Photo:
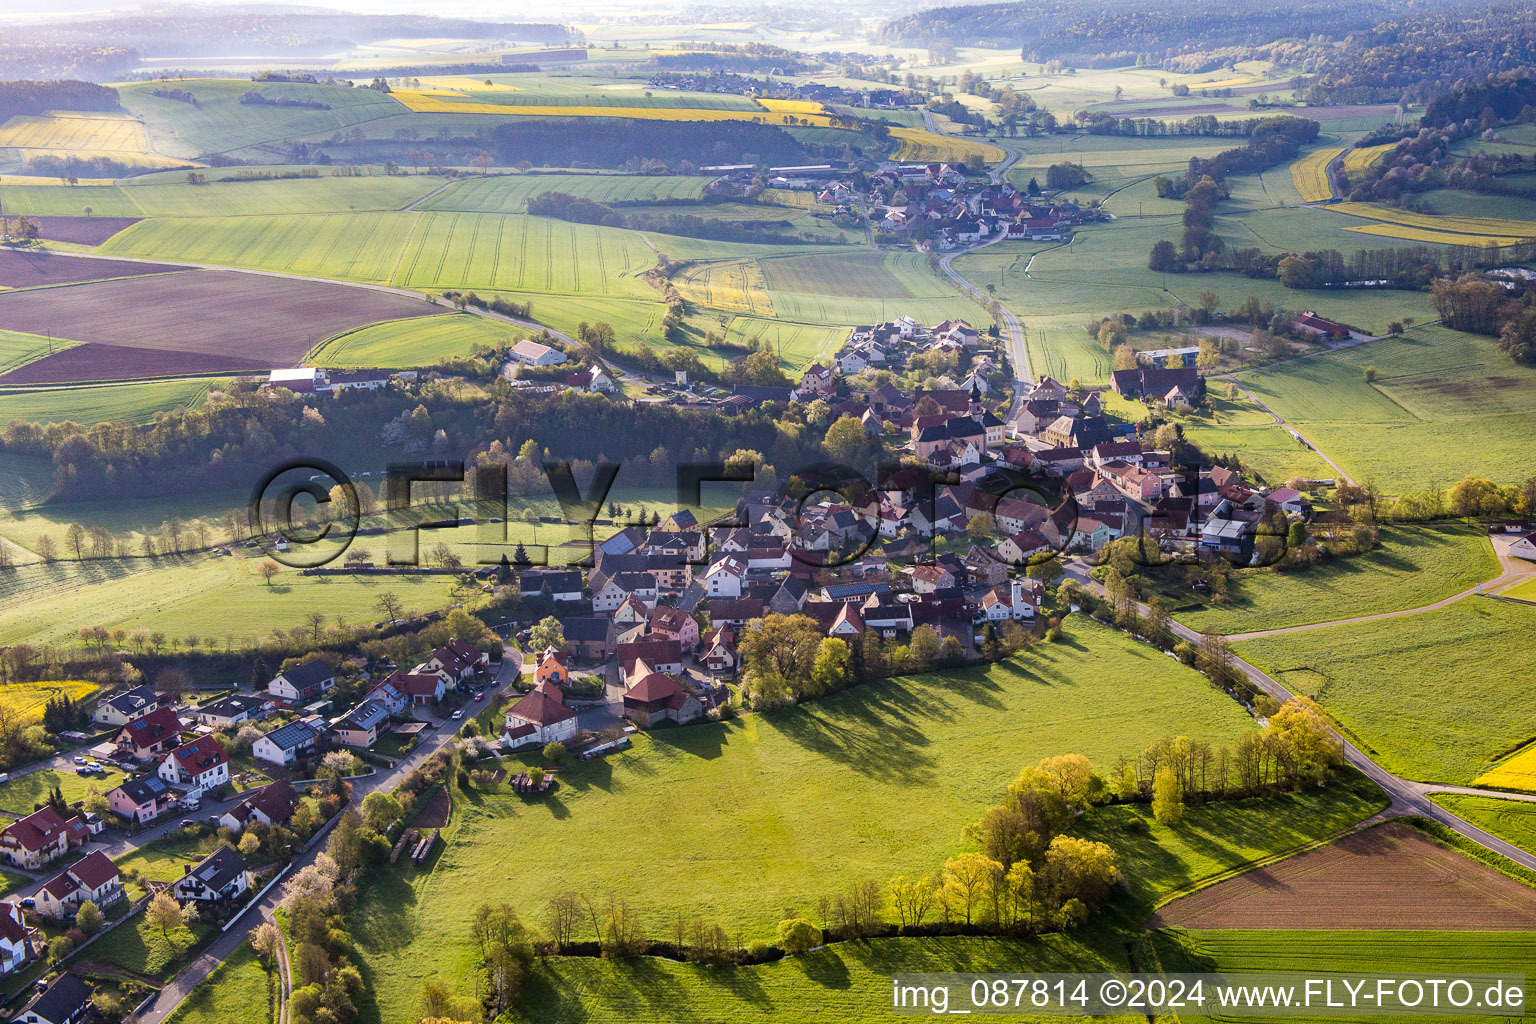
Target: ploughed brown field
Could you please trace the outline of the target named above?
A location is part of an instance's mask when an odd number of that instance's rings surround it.
[[[1149,927],[1171,926],[1196,929],[1536,931],[1536,891],[1404,825],[1387,823],[1269,866],[1256,869],[1167,904],[1148,922]]]
[[[296,365],[313,346],[342,331],[375,322],[428,315],[442,311],[418,299],[345,286],[218,270],[188,270],[132,279],[110,280],[30,291],[0,292],[0,328],[72,340],[84,344],[18,368],[0,377],[2,384],[22,384],[114,380],[179,374],[256,371]],[[69,263],[96,264],[113,261],[73,260]]]
[[[174,265],[102,259],[88,259],[43,252],[0,248],[0,288],[27,288],[133,276],[157,274],[183,269]]]
[[[87,245],[99,245],[126,228],[139,222],[140,218],[71,217],[28,217],[38,225],[42,239]]]

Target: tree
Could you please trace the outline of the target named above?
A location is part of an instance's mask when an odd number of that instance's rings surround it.
[[[94,935],[101,928],[103,921],[102,912],[94,901],[86,900],[78,908],[76,912],[75,925],[87,936]]]
[[[367,796],[363,802],[363,821],[367,827],[381,833],[402,816],[403,808],[399,801],[387,792],[375,791]]]
[[[70,523],[66,528],[66,543],[74,553],[74,557],[78,561],[83,559],[83,552],[86,533],[85,529],[80,523]]]
[[[913,667],[917,672],[929,671],[937,662],[940,655],[941,646],[937,633],[932,626],[925,623],[913,629],[909,643],[909,649]]]
[[[276,925],[271,922],[262,922],[252,933],[250,939],[251,947],[269,970],[280,944],[280,936]]]
[[[1175,272],[1184,270],[1184,262],[1180,257],[1177,249],[1173,242],[1168,240],[1160,240],[1153,245],[1149,256],[1148,265],[1150,270],[1157,272]]]
[[[807,920],[798,917],[781,920],[777,927],[778,946],[787,954],[792,955],[802,953],[821,945],[823,938],[821,930]]]
[[[536,653],[541,653],[551,647],[562,650],[567,646],[561,621],[552,615],[544,618],[530,630],[529,648]]]
[[[963,915],[964,923],[970,925],[992,878],[1003,874],[1003,866],[998,862],[982,854],[967,852],[945,861],[939,898],[947,914],[952,917]]]
[[[828,428],[824,439],[823,446],[829,456],[837,462],[856,467],[866,460],[873,448],[871,440],[858,419],[848,415],[843,415]]]
[[[842,638],[828,637],[821,640],[811,672],[811,681],[815,694],[833,692],[844,688],[852,682],[852,656],[847,644]]]
[[[163,938],[168,938],[170,929],[181,926],[183,918],[180,904],[167,892],[162,892],[153,897],[145,912],[146,921],[152,926],[160,930]]]
[[[1172,827],[1178,824],[1182,818],[1184,809],[1182,788],[1177,772],[1171,767],[1166,766],[1158,769],[1155,776],[1152,806],[1154,816],[1158,823]]]
[[[279,565],[269,560],[262,562],[258,568],[258,572],[270,587],[273,579],[280,571]]]
[[[901,928],[915,927],[921,924],[933,906],[936,896],[933,880],[929,878],[910,879],[903,875],[899,875],[890,882],[890,901],[897,914]]]
[[[760,620],[752,620],[739,640],[739,650],[743,667],[744,689],[754,707],[767,708],[791,703],[805,693],[823,637],[822,630],[809,616],[771,614]]]
[[[542,755],[544,759],[556,764],[561,764],[565,762],[568,756],[568,751],[564,744],[558,741],[551,741],[542,748]]]
[[[396,624],[400,619],[402,607],[400,599],[395,593],[387,591],[382,593],[376,598],[375,605],[389,620],[391,625]]]
[[[154,688],[173,700],[178,700],[192,689],[193,682],[186,672],[173,666],[163,669],[155,676]]]

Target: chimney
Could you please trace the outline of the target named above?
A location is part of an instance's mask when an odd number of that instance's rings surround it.
[[[192,865],[190,864],[183,864],[184,872],[184,876],[190,873]]]

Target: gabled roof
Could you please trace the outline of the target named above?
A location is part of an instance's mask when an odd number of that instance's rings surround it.
[[[36,852],[57,842],[59,836],[67,831],[66,822],[53,806],[45,806],[6,827],[1,834],[12,837],[27,851]]]
[[[221,846],[190,871],[185,877],[195,878],[210,890],[220,891],[238,876],[246,870],[245,862],[235,850],[227,846]]]
[[[81,1012],[89,1003],[92,993],[92,988],[72,974],[66,972],[53,982],[50,986],[23,1009],[16,1019],[25,1020],[27,1016],[34,1015],[39,1019],[57,1023],[65,1021]]]
[[[168,784],[156,775],[150,774],[131,779],[127,779],[117,787],[135,806],[141,806],[170,794],[171,790]]]
[[[337,724],[342,727],[363,730],[374,729],[388,719],[389,713],[383,705],[374,700],[365,700],[350,712]]]
[[[146,748],[162,742],[168,738],[179,736],[181,729],[181,721],[169,707],[161,707],[136,720],[126,723],[119,732],[120,737],[126,734],[130,741],[138,748]]]
[[[136,714],[146,706],[158,704],[159,698],[150,686],[141,686],[113,696],[101,702],[104,706],[108,706],[125,715]]]
[[[203,736],[179,747],[165,755],[166,758],[172,758],[182,765],[183,769],[194,775],[214,769],[230,760],[228,756],[215,738],[211,736]]]
[[[286,781],[279,780],[261,789],[238,804],[227,813],[242,823],[249,818],[253,809],[258,810],[271,821],[283,823],[290,819],[299,799],[298,794]]]
[[[100,850],[95,850],[68,868],[67,873],[73,876],[86,890],[94,890],[119,877],[121,872],[117,865]]]
[[[20,913],[16,906],[9,902],[0,902],[0,939],[15,944],[23,942],[28,934],[28,930],[20,918]]]
[[[319,734],[309,723],[302,721],[294,721],[267,734],[265,738],[283,750],[296,749],[315,740]]]
[[[334,678],[334,670],[322,660],[313,659],[278,674],[302,694],[319,688],[328,680]]]
[[[669,700],[684,690],[682,686],[670,676],[657,672],[652,672],[645,675],[626,691],[624,695],[625,699],[641,703],[651,703]]]
[[[543,683],[513,704],[507,713],[511,717],[533,724],[546,727],[575,717],[576,713],[565,706],[557,688],[548,683]]]

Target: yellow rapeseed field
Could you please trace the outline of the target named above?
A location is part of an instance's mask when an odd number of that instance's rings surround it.
[[[80,680],[66,680],[0,684],[0,703],[14,711],[23,722],[29,724],[41,719],[44,706],[50,698],[63,695],[77,701],[84,700],[100,690],[99,684]]]
[[[1529,746],[1522,752],[1495,767],[1474,780],[1473,785],[1536,791],[1536,746]]]
[[[1292,164],[1291,171],[1294,184],[1304,202],[1323,202],[1333,197],[1332,188],[1326,173],[1327,164],[1344,151],[1342,148],[1325,148],[1312,151]]]
[[[1345,230],[1366,234],[1428,243],[1471,246],[1507,246],[1522,241],[1521,237],[1468,234],[1419,228],[1403,225],[1376,224],[1367,226],[1350,227]]]
[[[1343,164],[1347,174],[1354,175],[1360,173],[1372,164],[1383,154],[1395,148],[1395,144],[1384,144],[1376,146],[1350,149],[1345,153]]]
[[[1211,82],[1201,82],[1189,83],[1192,90],[1201,89],[1208,89],[1231,88],[1252,84],[1256,79],[1250,75]]]
[[[1445,216],[1412,212],[1371,203],[1346,202],[1333,205],[1330,209],[1335,212],[1387,224],[1451,233],[1524,237],[1536,237],[1536,221],[1468,216]]]
[[[921,129],[902,127],[890,127],[890,136],[899,140],[903,143],[892,155],[894,159],[905,161],[933,161],[956,162],[964,160],[968,154],[980,153],[986,162],[1000,162],[1006,155],[998,148],[979,140],[941,135]]]

